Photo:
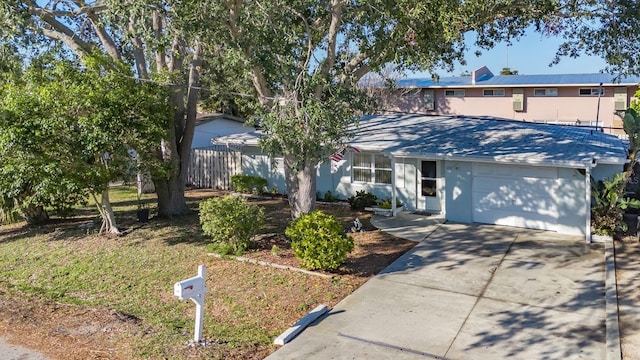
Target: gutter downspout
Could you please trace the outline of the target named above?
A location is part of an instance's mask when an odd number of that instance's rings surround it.
[[[586,164],[585,169],[585,183],[586,189],[585,193],[586,207],[586,216],[585,233],[585,237],[586,243],[592,243],[591,224],[591,171],[592,167],[594,167],[596,159],[593,159],[592,164]]]
[[[392,215],[394,218],[397,214],[396,201],[397,197],[396,192],[396,161],[394,156],[391,156],[392,181],[392,192],[391,203]]]

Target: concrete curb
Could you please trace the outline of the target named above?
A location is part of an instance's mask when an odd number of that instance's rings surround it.
[[[615,266],[615,251],[613,241],[607,241],[605,244],[605,298],[606,330],[606,360],[621,360],[622,358],[618,317],[617,288]]]

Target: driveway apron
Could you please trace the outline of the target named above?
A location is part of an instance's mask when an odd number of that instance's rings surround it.
[[[476,224],[443,224],[416,246],[341,302],[326,316],[318,320],[291,342],[272,354],[267,359],[593,359],[605,359],[604,250],[600,244],[585,244],[582,237],[573,237],[549,232]]]

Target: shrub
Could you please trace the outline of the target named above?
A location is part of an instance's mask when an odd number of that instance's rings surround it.
[[[21,220],[21,218],[18,209],[15,208],[11,200],[0,195],[0,225],[15,223]]]
[[[611,179],[606,179],[603,181],[596,182],[591,177],[592,195],[595,200],[595,204],[591,208],[591,224],[595,234],[612,236],[617,232],[624,232],[628,230],[627,225],[623,220],[625,210],[632,208],[640,208],[640,200],[630,198],[622,196],[626,181],[623,175],[618,173]]]
[[[361,191],[357,191],[355,196],[351,196],[348,201],[352,209],[357,210],[364,210],[365,207],[369,207],[377,204],[377,197],[374,195],[363,190]]]
[[[385,199],[378,202],[378,207],[384,209],[391,209],[392,200],[389,198],[385,198]],[[396,208],[397,208],[403,205],[402,204],[400,201],[401,200],[396,199]]]
[[[258,176],[240,175],[235,175],[231,177],[231,181],[232,187],[236,192],[257,194],[265,192],[267,188],[267,183],[266,179]]]
[[[204,233],[212,238],[214,243],[226,253],[232,252],[239,254],[248,248],[252,237],[258,233],[264,224],[264,213],[262,208],[254,204],[249,204],[245,198],[234,196],[227,196],[220,198],[211,198],[200,203],[200,221]]]
[[[291,246],[296,257],[300,260],[303,267],[310,269],[334,270],[346,259],[348,253],[352,251],[354,246],[353,239],[345,234],[343,227],[333,216],[324,214],[317,210],[310,213],[304,214],[299,218],[293,221],[291,225],[286,229],[285,233],[291,240]]]
[[[317,194],[317,198],[320,200],[327,202],[335,202],[339,200],[337,196],[332,193],[331,191],[326,191],[323,197],[321,197],[319,191]]]

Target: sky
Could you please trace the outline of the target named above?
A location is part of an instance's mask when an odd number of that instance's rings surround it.
[[[588,73],[597,73],[604,69],[606,62],[598,57],[588,57],[584,55],[576,59],[566,57],[562,58],[559,64],[549,67],[558,47],[562,42],[562,38],[555,38],[545,37],[538,33],[531,31],[518,41],[512,42],[511,47],[502,42],[490,50],[481,50],[482,54],[479,58],[475,54],[476,48],[471,45],[465,56],[467,62],[465,66],[458,65],[453,72],[449,73],[444,70],[437,72],[441,76],[458,76],[466,70],[470,72],[484,65],[488,67],[494,74],[498,74],[505,67],[509,67],[513,70],[517,70],[519,74],[527,75],[542,74],[565,74]],[[406,74],[409,77],[430,77],[429,73]],[[466,37],[468,44],[472,44],[476,35],[470,35]]]

